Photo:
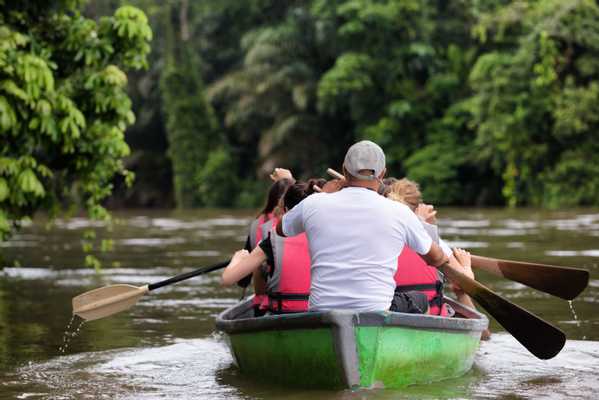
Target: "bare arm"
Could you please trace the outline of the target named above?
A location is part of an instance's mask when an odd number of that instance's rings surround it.
[[[258,245],[250,254],[245,250],[240,250],[236,252],[228,266],[224,269],[221,279],[221,284],[224,286],[229,286],[234,284],[238,281],[259,268],[262,262],[266,260],[266,256],[263,250]]]
[[[453,251],[454,254],[450,257],[450,265],[454,267],[472,279],[474,279],[474,274],[471,268],[471,258],[470,253],[464,250],[456,247]],[[475,308],[471,298],[466,294],[464,292],[457,284],[453,283],[452,285],[452,289],[454,292],[458,301],[463,304],[471,308]]]
[[[447,256],[444,253],[439,245],[434,242],[432,242],[429,252],[423,255],[420,255],[427,264],[432,266],[439,267],[443,264],[449,261]]]
[[[471,254],[463,249],[455,248],[453,254],[450,258],[450,265],[458,267],[462,272],[473,279],[475,278],[471,268]],[[476,308],[470,296],[465,293],[459,285],[452,284],[452,288],[458,301],[459,302],[475,310]],[[482,340],[489,340],[491,335],[491,331],[487,328],[482,332],[481,337]]]
[[[295,182],[295,180],[290,170],[289,169],[279,168],[275,168],[273,172],[271,173],[270,178],[275,182],[282,179],[287,179],[293,182]]]

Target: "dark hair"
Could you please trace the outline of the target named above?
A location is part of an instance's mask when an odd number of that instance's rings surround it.
[[[316,191],[313,189],[315,185],[316,186],[322,189],[327,182],[327,180],[323,178],[310,178],[306,183],[308,187],[309,193],[310,194],[314,193]]]
[[[325,179],[318,178],[314,178],[304,182],[299,182],[292,185],[288,187],[283,198],[283,202],[286,209],[289,210],[311,194],[315,193],[314,186],[322,187],[326,183]]]
[[[389,186],[398,181],[398,179],[393,177],[387,177],[382,180],[383,184],[386,184],[384,185]]]
[[[387,197],[391,190],[391,186],[395,183],[398,182],[398,179],[393,177],[383,178],[382,182],[384,186],[384,187],[381,194],[385,197]]]
[[[263,215],[268,215],[274,210],[277,205],[279,200],[285,193],[288,187],[292,185],[292,181],[288,179],[282,179],[273,183],[270,188],[267,197],[266,203],[263,209],[259,212],[258,216]]]

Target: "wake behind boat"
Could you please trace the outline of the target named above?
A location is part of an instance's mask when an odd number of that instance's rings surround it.
[[[409,385],[426,383],[461,376],[471,369],[483,330],[489,325],[486,316],[446,297],[445,301],[457,312],[454,317],[445,317],[384,311],[363,313],[347,311],[311,312],[253,317],[252,302],[247,300],[227,309],[217,316],[216,328],[226,334],[229,347],[235,361],[242,373],[270,382],[303,387],[338,388],[399,388]]]

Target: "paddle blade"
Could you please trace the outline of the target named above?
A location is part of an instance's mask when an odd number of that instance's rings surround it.
[[[587,287],[589,279],[589,271],[582,269],[515,261],[496,259],[472,255],[472,266],[481,269],[497,276],[506,278],[523,284],[546,293],[559,297],[566,300],[571,300],[575,298]]]
[[[561,330],[533,314],[500,296],[478,282],[468,277],[445,263],[441,268],[448,278],[455,282],[469,295],[473,298],[515,338],[534,355],[541,359],[550,359],[559,353],[563,347],[566,339],[565,335]]]
[[[94,320],[106,317],[128,309],[136,303],[148,290],[147,286],[138,287],[124,284],[117,284],[96,289],[89,291],[77,296],[72,299],[73,313],[86,320]]]

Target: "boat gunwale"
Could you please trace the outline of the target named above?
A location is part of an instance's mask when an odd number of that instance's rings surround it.
[[[247,299],[221,312],[216,319],[216,328],[228,334],[245,333],[276,330],[312,329],[338,327],[341,319],[347,321],[349,316],[353,326],[360,326],[401,327],[425,330],[434,330],[479,333],[488,327],[488,318],[483,314],[446,297],[445,301],[459,314],[466,318],[452,317],[446,317],[431,315],[401,313],[388,311],[370,312],[357,312],[349,310],[337,310],[322,312],[311,312],[269,315],[260,317],[240,318],[252,308],[251,299]]]

